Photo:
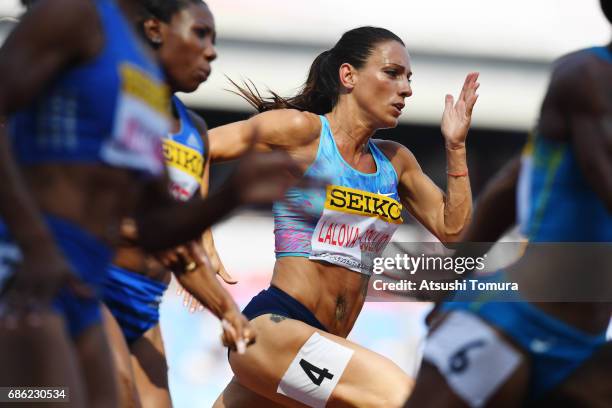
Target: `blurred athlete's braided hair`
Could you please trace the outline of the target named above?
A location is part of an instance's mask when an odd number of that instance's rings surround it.
[[[277,109],[290,108],[320,114],[329,113],[337,103],[340,90],[339,69],[343,63],[348,63],[357,69],[363,67],[374,49],[378,44],[388,41],[396,41],[405,45],[399,37],[390,31],[383,28],[364,26],[345,32],[334,47],[319,54],[312,63],[306,82],[299,94],[295,96],[284,98],[270,90],[272,97],[263,97],[252,83],[241,86],[230,80],[238,90],[237,94],[242,97],[260,112]]]

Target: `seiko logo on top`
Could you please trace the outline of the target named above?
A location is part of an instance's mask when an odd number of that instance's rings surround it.
[[[392,198],[377,194],[351,188],[329,185],[327,189],[325,208],[332,210],[359,215],[379,218],[387,222],[392,223],[399,224],[403,222],[401,215],[402,206],[399,202]]]
[[[204,159],[201,154],[201,153],[177,142],[164,138],[163,145],[164,154],[167,164],[185,172],[200,181],[204,171]]]

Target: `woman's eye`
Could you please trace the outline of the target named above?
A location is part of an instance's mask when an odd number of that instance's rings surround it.
[[[391,77],[393,77],[397,76],[397,71],[393,70],[389,70],[384,72]]]

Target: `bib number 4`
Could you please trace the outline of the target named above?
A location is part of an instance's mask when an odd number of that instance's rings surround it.
[[[303,370],[310,379],[315,385],[320,386],[326,378],[330,380],[335,376],[326,368],[322,368],[317,367],[302,358],[299,363],[299,364]]]

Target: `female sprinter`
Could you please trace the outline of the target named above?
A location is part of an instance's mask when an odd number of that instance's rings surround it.
[[[164,348],[159,325],[159,305],[170,279],[170,270],[137,247],[124,246],[119,249],[105,285],[104,300],[112,315],[107,321],[107,327],[110,332],[122,386],[121,397],[127,401],[140,400],[144,407],[171,407]],[[166,76],[171,92],[193,92],[207,78],[211,70],[210,64],[216,57],[214,19],[207,5],[202,0],[143,0],[145,12],[138,25],[153,48]],[[177,200],[186,201],[198,194],[204,195],[208,192],[209,159],[208,138],[205,122],[188,109],[174,96],[171,134],[164,138],[164,152],[170,178],[171,192]],[[229,337],[236,333],[247,343],[253,340],[254,332],[248,330],[249,324],[229,295],[215,278],[215,271],[209,267],[214,263],[217,269],[222,269],[212,242],[212,236],[209,229],[204,238],[215,262],[204,262],[198,271],[193,263],[186,271],[187,262],[175,264],[173,269],[181,285],[201,303],[209,307],[218,318],[230,322]],[[186,257],[190,260],[197,257],[189,252],[200,243],[193,243],[180,249],[173,257],[179,259]],[[168,259],[173,254],[167,253],[161,257]],[[233,345],[240,339],[232,339]]]
[[[302,163],[303,175],[329,180],[327,188],[314,194],[298,189],[290,189],[282,203],[276,203],[274,209],[277,259],[270,288],[257,295],[243,311],[258,333],[257,343],[244,354],[230,353],[230,361],[235,377],[217,401],[216,406],[336,406],[400,406],[411,391],[413,380],[391,361],[346,339],[364,303],[370,275],[372,258],[380,254],[401,222],[402,202],[414,217],[443,242],[455,241],[469,221],[472,207],[467,167],[465,142],[476,97],[478,73],[468,74],[456,104],[447,94],[442,123],[447,159],[447,192],[443,192],[424,174],[411,151],[397,143],[372,138],[377,129],[397,126],[406,98],[412,95],[410,58],[401,39],[386,29],[362,27],[345,33],[333,48],[320,54],[312,64],[305,87],[299,95],[285,99],[275,95],[272,100],[263,100],[258,94],[242,89],[242,93],[261,113],[247,120],[210,130],[212,160],[228,160],[239,156],[254,139],[261,150],[283,150]]]
[[[9,116],[9,126],[0,128],[0,175],[1,255],[0,282],[2,322],[1,349],[7,351],[0,354],[0,384],[69,386],[72,406],[118,406],[110,350],[102,328],[99,302],[93,297],[81,298],[64,286],[56,298],[56,290],[67,282],[75,282],[71,270],[95,289],[103,282],[117,240],[120,220],[136,210],[138,214],[138,241],[148,249],[164,249],[195,238],[214,221],[245,200],[264,201],[279,193],[286,181],[278,173],[295,170],[288,158],[278,156],[269,160],[253,156],[239,170],[230,186],[212,200],[195,200],[189,205],[178,207],[168,200],[161,141],[169,126],[168,116],[169,96],[160,70],[142,49],[125,16],[134,17],[137,0],[40,0],[28,11],[0,50],[0,119]],[[63,317],[74,344],[67,343],[60,319],[46,312],[33,313],[39,309],[46,311],[45,300],[50,300]],[[6,133],[11,135],[12,153]]]
[[[609,406],[611,402],[609,374],[597,375],[610,370],[610,343],[605,341],[611,315],[609,274],[611,259],[609,245],[612,239],[612,133],[609,126],[612,113],[612,41],[605,45],[576,51],[562,57],[555,63],[546,95],[541,107],[537,131],[529,141],[522,159],[513,161],[495,178],[484,191],[472,225],[464,238],[467,242],[495,241],[518,219],[521,231],[530,241],[521,260],[492,276],[519,284],[520,292],[511,302],[500,297],[490,301],[442,302],[434,316],[415,390],[405,407],[451,407],[479,406],[502,407],[527,406]],[[608,22],[612,25],[612,2],[601,0],[601,7]],[[461,361],[462,370],[453,370],[449,363]]]

